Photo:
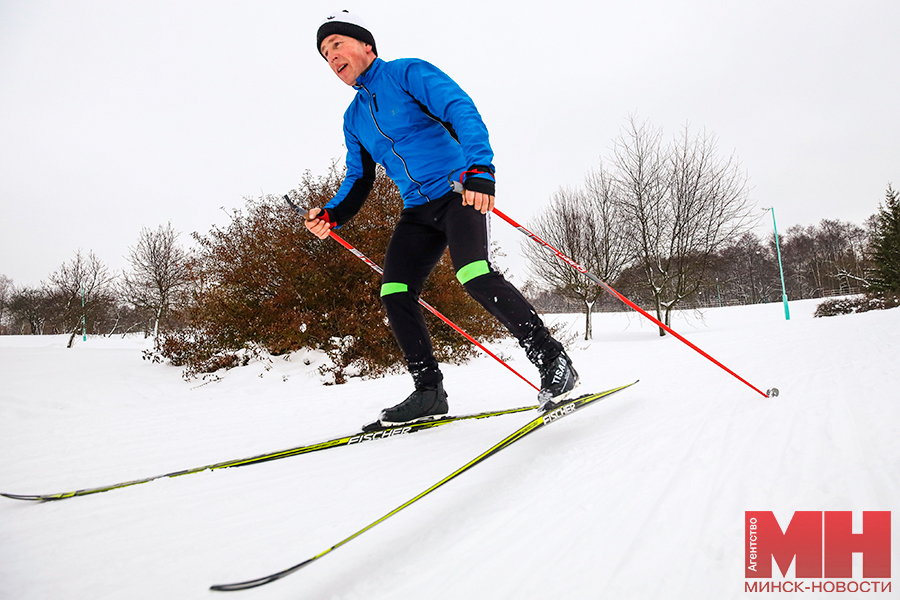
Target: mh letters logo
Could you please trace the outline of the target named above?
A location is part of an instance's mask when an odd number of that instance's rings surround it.
[[[852,578],[852,553],[862,553],[862,578],[891,578],[891,511],[863,511],[862,533],[852,533],[852,511],[796,511],[784,532],[771,511],[745,511],[745,578],[772,578],[772,558],[785,577],[791,564],[795,560],[795,577],[800,578]]]

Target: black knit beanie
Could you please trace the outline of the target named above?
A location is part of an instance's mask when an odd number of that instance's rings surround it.
[[[321,52],[321,46],[323,41],[330,35],[337,34],[353,38],[372,46],[374,55],[378,56],[374,38],[362,19],[346,10],[343,10],[327,17],[320,26],[317,33],[317,51]]]

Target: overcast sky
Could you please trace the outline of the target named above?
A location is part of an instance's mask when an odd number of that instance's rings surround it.
[[[93,251],[115,271],[126,267],[124,256],[142,229],[171,222],[189,245],[189,233],[229,221],[224,211],[243,206],[244,197],[283,193],[297,186],[305,170],[323,174],[333,159],[344,160],[341,117],[354,92],[332,74],[315,49],[315,32],[322,19],[337,7],[361,13],[374,35],[382,59],[416,56],[433,62],[459,82],[475,100],[489,128],[498,174],[498,206],[518,221],[528,222],[559,187],[580,185],[587,171],[609,156],[612,144],[631,113],[675,137],[684,125],[716,135],[722,155],[735,154],[749,177],[755,203],[776,208],[779,231],[829,218],[860,223],[875,211],[889,182],[900,188],[900,3],[896,0],[782,0],[510,1],[435,3],[407,0],[336,3],[260,0],[0,0],[0,271],[20,285],[36,285],[80,249]],[[519,234],[497,219],[492,228],[518,284],[525,279]],[[769,234],[770,218],[758,231]]]

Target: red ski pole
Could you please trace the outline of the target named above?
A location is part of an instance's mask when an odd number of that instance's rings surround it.
[[[493,213],[533,240],[549,249],[561,260],[615,297],[653,322],[658,326],[681,341],[764,397],[774,397],[779,393],[777,388],[771,388],[767,392],[763,392],[738,375],[730,369],[672,329],[661,322],[614,289],[608,284],[588,271],[583,267],[517,222],[512,219],[494,207]]]
[[[541,389],[535,385],[515,370],[499,357],[493,353],[445,316],[432,306],[420,298],[418,302],[422,306],[488,355],[496,360],[513,373],[537,391]],[[348,250],[378,273],[383,276],[383,269],[336,233],[332,230],[329,231],[329,236]],[[293,209],[300,215],[305,217],[305,211],[291,201],[291,200],[286,194],[284,198]]]

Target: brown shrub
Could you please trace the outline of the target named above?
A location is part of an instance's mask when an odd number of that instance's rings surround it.
[[[194,234],[200,250],[190,266],[195,287],[186,329],[160,336],[155,352],[175,364],[184,364],[186,377],[239,363],[238,354],[258,346],[275,355],[306,348],[324,351],[334,363],[328,369],[336,383],[343,383],[349,375],[376,376],[400,365],[402,357],[389,329],[380,301],[380,277],[370,267],[332,240],[320,240],[309,234],[301,218],[279,197],[248,199],[245,211],[236,211],[227,227],[215,227],[206,235]],[[360,213],[337,233],[379,265],[402,206],[398,189],[380,168],[374,189]],[[423,290],[423,298],[477,339],[491,340],[506,332],[467,294],[457,281],[446,253]],[[299,188],[291,193],[292,199],[305,208],[322,207],[338,189],[343,176],[333,167],[327,175],[315,178],[307,172]],[[465,361],[475,349],[461,336],[426,311],[438,361]]]

